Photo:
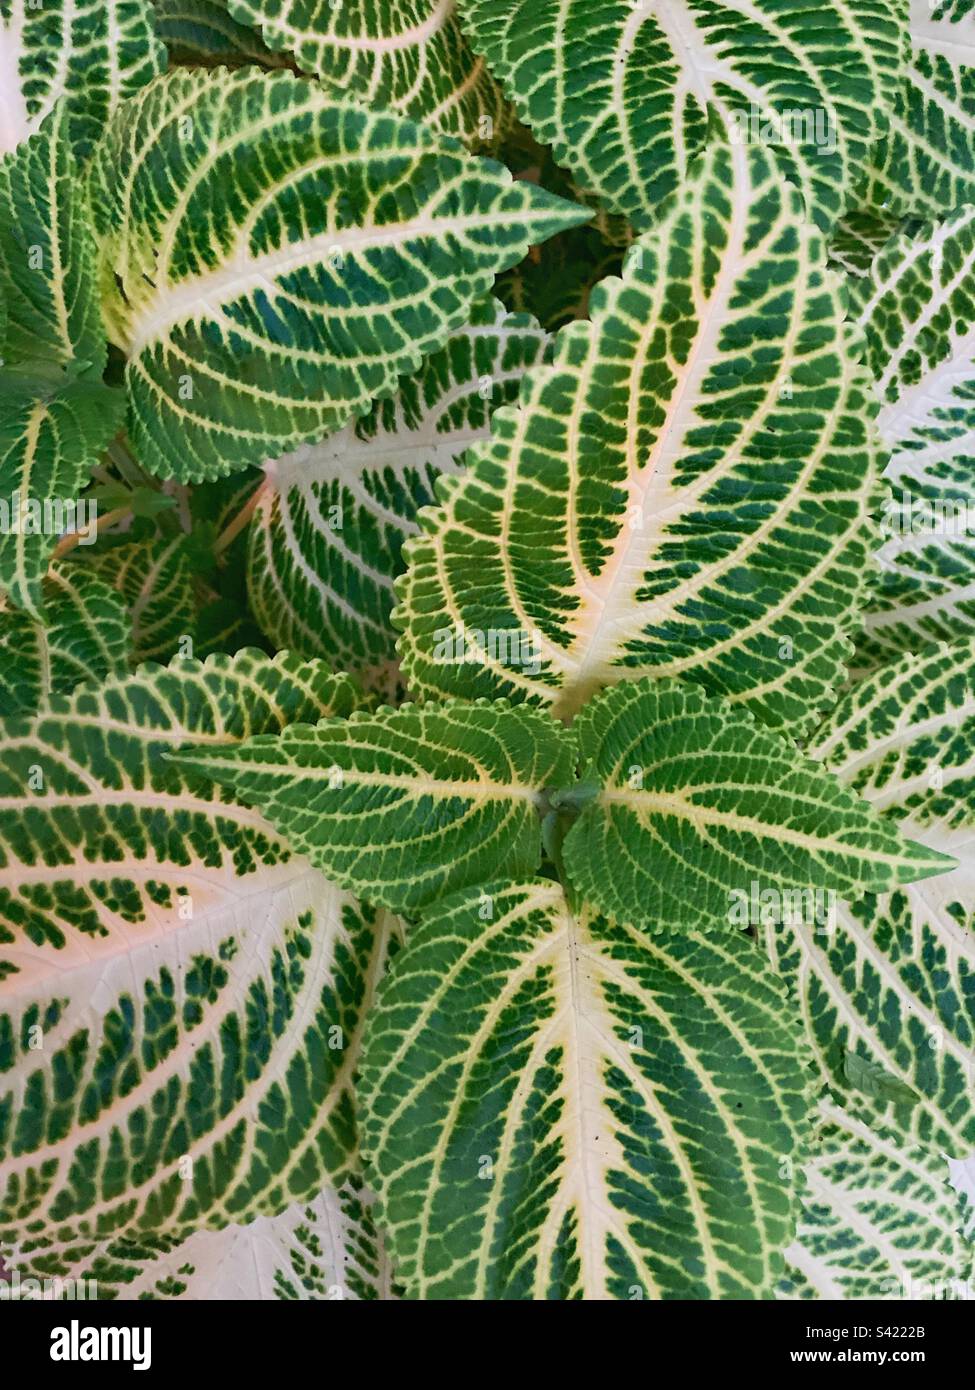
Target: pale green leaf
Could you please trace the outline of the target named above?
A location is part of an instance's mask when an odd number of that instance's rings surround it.
[[[824,1099],[819,1110],[821,1128],[804,1172],[804,1202],[795,1241],[785,1252],[787,1270],[778,1290],[778,1298],[919,1300],[962,1297],[972,1278],[973,1247],[962,1237],[962,1204],[949,1186],[946,1160],[880,1135],[857,1114]]]
[[[440,904],[414,929],[393,962],[366,1030],[360,1088],[363,1146],[397,1274],[410,1296],[431,1300],[743,1298],[768,1294],[782,1266],[778,1250],[792,1238],[798,1193],[783,1161],[797,1156],[811,1102],[803,1045],[787,997],[750,940],[739,935],[662,934],[653,938],[569,909],[556,883],[493,883]]]
[[[849,691],[816,738],[812,751],[836,775],[904,833],[958,859],[959,868],[939,878],[841,905],[828,930],[808,921],[764,930],[775,963],[793,981],[823,1076],[841,1096],[850,1093],[847,1055],[852,1052],[902,1085],[908,1099],[857,1092],[859,1104],[912,1143],[960,1157],[975,1147],[975,766],[975,643],[969,640],[950,647],[940,646],[877,671]]]
[[[14,149],[34,133],[60,100],[64,99],[71,142],[81,158],[87,155],[106,122],[125,99],[166,68],[166,51],[155,34],[150,0],[42,0],[0,0],[0,152]]]
[[[879,553],[880,583],[871,599],[857,663],[873,666],[931,642],[975,634],[975,298],[971,292],[975,270],[975,208],[968,207],[937,223],[917,224],[893,237],[878,255],[868,276],[851,288],[851,307],[865,332],[869,363],[881,409],[877,422],[892,456],[885,475],[892,492],[885,509],[883,546]]]
[[[574,722],[581,763],[599,789],[564,840],[564,863],[570,882],[587,902],[618,919],[653,929],[748,927],[753,896],[772,890],[784,904],[806,894],[850,893],[882,889],[953,868],[955,860],[904,839],[894,826],[778,736],[723,701],[708,698],[700,688],[646,680],[621,684],[594,700]]]
[[[568,733],[542,712],[500,703],[450,704],[381,709],[375,714],[358,713],[348,720],[324,719],[316,726],[294,724],[279,737],[258,737],[231,747],[212,747],[180,753],[178,762],[230,788],[248,805],[259,806],[264,816],[333,881],[398,911],[414,912],[454,889],[477,883],[500,872],[527,874],[537,869],[541,854],[539,808],[544,787],[568,785],[573,779],[573,743]]]
[[[152,84],[110,125],[92,167],[92,191],[109,336],[126,354],[132,444],[142,464],[154,475],[192,480],[219,476],[340,428],[446,342],[499,272],[518,261],[530,244],[589,217],[587,212],[512,176],[497,163],[470,158],[459,143],[389,113],[367,111],[287,72],[176,71]]]
[[[249,528],[247,573],[250,603],[261,628],[277,647],[324,658],[384,692],[395,688],[395,639],[389,616],[393,603],[393,580],[402,571],[402,541],[417,530],[416,511],[432,501],[434,480],[443,472],[454,472],[465,449],[490,436],[491,409],[516,397],[525,370],[542,359],[547,337],[525,317],[507,316],[498,301],[488,300],[473,310],[470,322],[454,332],[443,349],[426,359],[418,374],[402,382],[397,396],[377,403],[367,416],[339,433],[267,465],[268,482]]]
[[[842,679],[875,530],[869,519],[879,464],[868,378],[854,358],[861,348],[846,323],[842,287],[825,267],[821,237],[803,221],[799,199],[761,150],[737,148],[711,155],[630,251],[622,280],[606,279],[591,295],[592,322],[571,324],[556,339],[553,364],[527,373],[519,406],[494,413],[494,438],[468,452],[469,472],[440,482],[441,508],[421,514],[422,535],[406,543],[407,571],[399,586],[404,670],[413,688],[424,695],[510,696],[548,704],[560,716],[573,714],[601,686],[645,674],[681,676],[749,705],[767,722],[800,728]]]

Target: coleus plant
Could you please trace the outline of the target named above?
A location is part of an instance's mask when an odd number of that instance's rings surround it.
[[[966,526],[971,490],[975,51],[969,7],[879,0],[674,6],[649,0],[340,0],[170,0],[64,5],[0,0],[2,353],[0,443],[0,1250],[17,1277],[93,1279],[102,1297],[511,1298],[938,1297],[965,1289],[973,1256],[946,1163],[975,1150],[973,542]]]

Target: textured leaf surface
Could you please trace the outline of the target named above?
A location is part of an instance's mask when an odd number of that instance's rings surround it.
[[[819,1106],[822,1128],[804,1173],[806,1192],[795,1242],[786,1251],[787,1272],[780,1286],[779,1298],[864,1299],[915,1299],[955,1297],[972,1276],[972,1248],[961,1234],[962,1214],[959,1198],[948,1185],[948,1168],[943,1158],[878,1135],[862,1118],[826,1100]]]
[[[970,6],[963,0],[960,5],[910,0],[910,54],[891,113],[889,129],[870,158],[868,179],[860,194],[860,204],[869,209],[883,208],[897,215],[941,216],[964,203],[975,202],[975,30]]]
[[[0,98],[0,151],[13,150],[36,130],[63,97],[72,141],[78,155],[85,156],[123,99],[135,92],[166,67],[166,50],[155,34],[149,0],[45,0],[41,5],[25,0],[0,0],[0,58],[3,88]]]
[[[765,932],[775,960],[797,987],[807,1033],[815,1044],[821,1072],[841,1096],[850,1090],[843,1059],[849,1051],[881,1067],[914,1095],[904,1104],[858,1094],[859,1105],[912,1142],[961,1158],[975,1149],[975,800],[972,750],[975,745],[975,645],[965,642],[902,660],[859,683],[838,706],[816,740],[814,751],[844,782],[909,835],[957,858],[960,867],[940,878],[839,906],[835,930],[825,934],[801,924]]]
[[[540,142],[553,145],[556,157],[612,210],[629,215],[640,228],[653,222],[660,200],[681,183],[694,156],[712,139],[759,140],[770,117],[776,157],[802,190],[812,213],[824,227],[842,210],[846,193],[895,94],[901,41],[898,7],[866,0],[853,6],[821,0],[812,8],[801,0],[759,0],[751,6],[705,0],[532,0],[460,0],[465,29]]]
[[[34,713],[48,695],[71,691],[78,685],[124,674],[128,663],[130,637],[128,615],[118,596],[82,563],[53,565],[42,581],[45,620],[43,624],[9,607],[0,610],[0,718],[20,711]]]
[[[327,659],[337,666],[364,676],[368,683],[388,688],[390,669],[395,659],[395,639],[389,616],[393,603],[393,580],[402,570],[401,554],[404,537],[415,532],[417,509],[432,502],[434,480],[443,472],[453,472],[465,449],[490,435],[491,409],[516,397],[525,370],[542,359],[547,337],[524,316],[508,316],[494,299],[475,307],[470,323],[454,332],[443,349],[426,359],[418,374],[402,383],[397,396],[378,403],[366,417],[333,436],[268,465],[268,483],[249,531],[248,587],[251,604],[262,629],[277,647]]]
[[[287,53],[274,54],[251,27],[232,18],[223,0],[153,0],[157,32],[164,41],[172,59],[177,62],[219,65],[255,63],[267,68],[290,65],[292,60]]]
[[[501,872],[524,875],[538,868],[541,851],[538,805],[545,786],[567,786],[575,779],[571,736],[540,711],[484,702],[469,705],[453,702],[442,707],[406,707],[322,721],[315,727],[293,725],[280,737],[258,737],[231,748],[214,747],[180,754],[181,766],[200,770],[260,809],[297,850],[305,854],[333,880],[395,910],[414,911],[456,888],[478,883]]]
[[[795,747],[724,703],[676,682],[639,681],[616,686],[585,709],[574,724],[581,763],[600,787],[564,840],[564,862],[572,885],[593,906],[621,920],[652,928],[718,928],[745,924],[733,910],[751,901],[754,891],[833,890],[846,893],[883,888],[952,868],[955,861],[904,840],[893,825],[796,752]]]
[[[175,656],[189,653],[189,645],[196,628],[196,608],[186,536],[180,533],[172,537],[159,537],[120,543],[95,553],[90,560],[96,571],[122,597],[129,614],[133,659],[136,663],[152,660],[166,664]]]
[[[498,164],[469,158],[459,144],[404,119],[352,105],[291,73],[176,72],[154,83],[111,125],[93,166],[92,199],[96,215],[109,334],[126,353],[132,441],[142,464],[156,476],[198,479],[223,474],[339,428],[445,342],[500,271],[520,260],[529,244],[585,219],[588,213],[512,176]]]
[[[325,1191],[310,1201],[291,1206],[277,1216],[260,1216],[247,1225],[231,1224],[220,1230],[199,1230],[184,1238],[163,1230],[130,1231],[94,1246],[84,1239],[57,1244],[25,1238],[18,1251],[4,1251],[9,1267],[18,1271],[21,1281],[31,1278],[61,1280],[66,1295],[101,1299],[215,1301],[325,1300],[388,1301],[395,1297],[389,1262],[358,1180],[351,1180],[337,1191]]]
[[[649,939],[600,919],[572,916],[556,883],[538,880],[453,897],[410,932],[407,946],[396,957],[367,1030],[361,1084],[365,1152],[397,1272],[411,1296],[429,1299],[596,1299],[753,1297],[770,1288],[781,1265],[776,1249],[791,1239],[796,1193],[780,1166],[798,1148],[808,1108],[808,1072],[784,993],[746,937],[666,934]]]
[[[198,776],[191,787],[163,753],[190,740],[220,743],[297,719],[349,708],[355,697],[347,681],[295,658],[242,655],[142,669],[136,675],[51,700],[40,715],[4,721],[0,818],[0,956],[4,960],[0,1004],[0,1238],[90,1241],[146,1230],[179,1233],[277,1211],[313,1196],[347,1169],[355,1144],[350,1091],[362,1017],[385,959],[392,919],[358,906],[294,854],[259,815],[233,807]]]
[[[301,68],[370,107],[391,110],[472,143],[487,143],[507,122],[503,99],[483,61],[472,52],[461,30],[453,0],[344,0],[338,5],[327,0],[229,0],[229,9],[236,18],[258,29],[271,49],[290,51]]]
[[[558,715],[573,714],[600,686],[643,674],[676,675],[748,703],[768,722],[799,726],[840,680],[868,555],[867,515],[875,482],[875,445],[866,375],[853,361],[839,285],[824,269],[820,237],[802,221],[797,193],[778,176],[762,149],[717,151],[631,251],[622,280],[605,280],[591,296],[592,323],[574,323],[557,335],[553,365],[528,372],[518,408],[495,412],[493,440],[469,451],[470,472],[441,484],[442,508],[422,515],[423,534],[405,547],[409,567],[400,587],[404,669],[414,688],[425,694],[506,695],[549,703]],[[508,653],[529,646],[537,661],[515,665]],[[470,639],[461,659],[445,640],[454,634]],[[485,642],[484,634],[509,634],[509,644]]]
[[[16,151],[0,161],[0,297],[6,301],[7,323],[2,352],[4,365],[25,361],[57,363],[72,375],[100,376],[105,366],[106,345],[99,307],[94,262],[95,253],[89,225],[90,216],[79,171],[67,140],[67,107],[61,106],[41,130]]]
[[[41,581],[60,531],[73,524],[73,508],[95,462],[121,425],[125,402],[121,393],[95,381],[67,381],[64,385],[48,379],[32,380],[11,375],[0,378],[0,495],[7,507],[7,528],[0,530],[0,584],[17,604],[36,617],[41,597]]]
[[[875,260],[870,275],[852,288],[851,305],[866,334],[868,358],[881,408],[878,424],[892,457],[885,473],[892,495],[887,508],[886,537],[878,557],[882,579],[871,599],[859,660],[873,665],[937,640],[951,640],[975,632],[975,295],[975,208],[963,208],[940,223],[921,224],[892,238]]]

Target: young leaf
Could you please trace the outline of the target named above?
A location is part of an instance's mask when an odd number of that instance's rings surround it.
[[[166,51],[155,35],[150,0],[46,0],[40,5],[27,0],[0,0],[0,48],[3,52],[4,93],[0,116],[0,152],[13,150],[37,130],[59,101],[64,100],[70,140],[79,157],[86,157],[107,120],[114,114],[123,99],[135,92],[166,67]]]
[[[572,324],[557,336],[553,364],[527,373],[519,408],[495,412],[493,440],[469,451],[470,471],[441,485],[442,508],[421,516],[423,533],[405,546],[409,570],[399,586],[404,669],[414,689],[428,694],[505,695],[548,703],[560,717],[576,712],[600,686],[644,674],[678,675],[750,705],[767,721],[796,729],[842,678],[871,540],[868,519],[878,462],[866,374],[855,364],[839,284],[824,268],[821,237],[803,221],[800,201],[761,148],[716,150],[631,251],[622,280],[605,280],[591,296],[592,322]],[[515,664],[485,642],[476,663],[455,637],[476,634],[520,633],[534,660]]]
[[[943,1158],[880,1136],[861,1116],[824,1099],[818,1108],[822,1125],[804,1172],[805,1196],[795,1242],[785,1251],[787,1270],[778,1290],[778,1298],[864,1299],[911,1299],[956,1297],[971,1279],[973,1251],[962,1235],[962,1205],[948,1185],[948,1169]]]
[[[346,1174],[355,1151],[350,1087],[362,1022],[395,925],[387,915],[361,908],[296,856],[260,815],[234,807],[198,776],[190,788],[163,752],[192,740],[225,744],[254,731],[350,708],[356,697],[348,682],[316,664],[243,652],[236,657],[143,668],[135,675],[50,700],[39,716],[7,719],[0,749],[0,1114],[0,1241],[99,1242],[134,1229],[179,1233],[281,1210]]]
[[[258,623],[277,647],[326,658],[372,686],[389,689],[396,644],[389,616],[393,603],[393,580],[400,572],[404,537],[415,532],[417,510],[432,501],[434,480],[441,472],[453,472],[464,449],[490,436],[491,409],[515,398],[526,369],[541,360],[547,339],[534,323],[521,316],[507,316],[496,299],[475,306],[468,323],[454,332],[443,349],[427,358],[417,374],[401,383],[397,396],[377,403],[367,416],[337,434],[266,466],[268,482],[249,529],[248,593]]]
[[[886,508],[885,540],[879,555],[881,582],[871,597],[858,662],[872,666],[937,640],[952,640],[975,631],[975,610],[971,597],[975,579],[975,306],[970,289],[975,266],[975,208],[963,208],[940,223],[917,224],[892,238],[877,257],[868,276],[851,287],[851,305],[866,335],[868,360],[881,406],[878,424],[892,457],[885,473],[892,493]]]
[[[442,706],[384,708],[374,715],[358,713],[348,720],[325,719],[315,727],[292,725],[279,737],[258,737],[233,747],[210,747],[178,754],[179,766],[202,772],[260,810],[291,844],[339,885],[366,894],[372,902],[414,913],[451,890],[480,882],[499,873],[530,874],[539,866],[542,830],[538,812],[544,787],[566,785],[574,779],[573,738],[545,714],[528,708],[509,708],[505,702],[452,703]]]
[[[71,514],[66,504],[74,506],[95,462],[122,424],[124,404],[122,393],[97,382],[22,377],[12,373],[0,376],[0,514],[7,513],[0,531],[0,588],[6,589],[15,604],[37,618],[41,601],[41,582],[58,535]]]
[[[975,731],[975,642],[969,640],[950,647],[941,646],[877,671],[845,696],[815,740],[813,752],[845,784],[908,834],[959,859],[955,872],[881,896],[839,905],[833,930],[821,931],[808,921],[765,930],[766,943],[777,966],[794,984],[822,1074],[840,1096],[851,1093],[847,1061],[850,1052],[903,1087],[903,1100],[885,1088],[877,1096],[856,1092],[859,1106],[911,1143],[962,1157],[975,1147],[975,866],[972,855],[975,800],[971,771]]]
[[[756,889],[787,896],[806,889],[853,893],[884,888],[954,868],[955,860],[902,838],[896,826],[796,751],[795,747],[721,700],[709,699],[699,688],[646,680],[619,685],[591,702],[574,724],[580,760],[600,787],[564,840],[564,863],[572,886],[594,907],[624,921],[651,928],[714,928],[749,925],[740,915]]]
[[[801,0],[760,0],[751,8],[729,3],[609,0],[460,0],[461,16],[469,36],[540,143],[553,145],[556,157],[611,210],[626,214],[641,229],[653,222],[660,201],[682,182],[694,157],[711,141],[731,138],[741,143],[765,142],[803,192],[811,215],[825,228],[839,213],[895,96],[902,46],[902,26],[897,6],[868,0],[854,6],[819,0],[814,10]]]
[[[471,51],[458,23],[454,0],[386,0],[379,6],[372,0],[343,0],[339,5],[323,0],[227,0],[232,16],[258,29],[271,49],[289,51],[302,69],[320,78],[325,85],[376,108],[388,109],[474,144],[490,143],[509,121],[504,101],[484,62]]]
[[[101,377],[106,361],[105,330],[101,320],[95,271],[95,250],[89,224],[90,215],[79,170],[67,140],[68,108],[64,103],[54,111],[41,129],[15,152],[0,161],[0,298],[5,299],[8,318],[2,349],[3,364],[48,362],[62,367],[69,376]]]
[[[359,1092],[368,1180],[377,1192],[393,1262],[410,1295],[426,1299],[593,1299],[757,1297],[769,1292],[782,1266],[778,1251],[792,1236],[797,1190],[782,1168],[801,1142],[809,1105],[808,1069],[788,998],[749,939],[731,934],[706,938],[683,932],[649,938],[586,913],[573,915],[555,882],[487,884],[437,905],[396,956],[368,1025]]]
[[[68,563],[53,565],[41,583],[45,620],[43,625],[21,612],[0,606],[0,718],[19,712],[35,713],[50,695],[70,691],[82,684],[101,681],[126,673],[130,644],[128,615],[119,597],[85,565]]]
[[[530,244],[587,218],[589,213],[512,176],[497,163],[471,159],[457,142],[387,113],[371,113],[288,73],[176,71],[152,84],[110,125],[92,165],[92,190],[109,336],[126,353],[132,443],[141,462],[155,476],[195,480],[219,476],[338,429],[449,338],[497,273],[519,260]]]

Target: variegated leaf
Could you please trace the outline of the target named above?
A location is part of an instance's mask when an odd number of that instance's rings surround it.
[[[781,1267],[780,1247],[791,1240],[797,1203],[796,1185],[782,1176],[800,1146],[809,1105],[809,1072],[788,1000],[751,941],[741,935],[664,934],[651,938],[568,908],[557,883],[494,883],[437,905],[398,952],[367,1028],[360,1087],[364,1149],[397,1273],[410,1296],[426,1299],[601,1299],[758,1297],[772,1289]]]
[[[519,407],[495,412],[493,439],[470,450],[468,473],[441,481],[442,508],[421,515],[422,535],[406,543],[407,572],[399,587],[404,670],[412,686],[423,694],[509,695],[548,704],[560,716],[572,715],[601,686],[644,674],[681,676],[747,704],[772,724],[801,727],[842,678],[874,530],[869,520],[878,462],[867,376],[854,359],[860,348],[844,319],[844,300],[817,233],[804,222],[798,196],[762,150],[737,147],[711,154],[630,252],[622,280],[603,281],[591,298],[592,322],[572,324],[557,336],[553,364],[527,373]]]
[[[166,68],[166,52],[155,33],[150,0],[43,0],[0,0],[0,152],[11,150],[31,136],[62,98],[66,107],[70,137],[76,152],[84,157],[121,102]]]
[[[156,537],[120,542],[93,552],[89,564],[123,598],[129,614],[133,660],[137,664],[151,659],[166,664],[175,656],[198,655],[194,642],[197,614],[186,536],[182,533],[169,537]]]
[[[35,713],[49,695],[71,691],[79,685],[125,674],[130,648],[129,617],[119,597],[84,564],[54,564],[41,582],[45,617],[43,624],[8,606],[0,608],[0,717],[22,712]]]
[[[172,59],[179,63],[214,65],[239,65],[254,63],[266,68],[291,66],[293,61],[287,53],[273,53],[251,27],[232,18],[224,0],[152,0],[157,32],[166,45]]]
[[[851,1053],[878,1067],[902,1089],[882,1088],[875,1097],[857,1091],[858,1104],[912,1143],[961,1158],[975,1148],[975,824],[975,643],[968,641],[949,647],[942,645],[879,670],[848,692],[815,739],[813,751],[842,781],[910,836],[957,858],[960,867],[939,878],[838,906],[835,921],[824,926],[807,920],[763,928],[771,954],[797,991],[807,1033],[815,1046],[821,1072],[840,1096],[851,1093],[846,1058]]]
[[[975,632],[975,255],[975,208],[964,208],[940,223],[920,224],[892,238],[875,260],[869,276],[851,287],[851,305],[866,335],[868,360],[881,406],[879,426],[892,457],[885,473],[892,495],[887,503],[884,544],[879,553],[880,585],[871,600],[858,660],[861,665],[874,665],[939,639],[949,640]]]
[[[300,67],[337,90],[372,107],[392,110],[475,145],[491,144],[510,121],[502,95],[483,62],[470,48],[458,22],[454,0],[343,0],[227,0],[232,16],[257,29],[272,50],[291,53]]]
[[[886,1299],[909,1300],[963,1297],[972,1284],[974,1250],[963,1234],[963,1210],[957,1194],[950,1189],[945,1159],[878,1134],[861,1116],[826,1099],[819,1105],[821,1128],[804,1172],[804,1201],[795,1241],[785,1252],[787,1270],[778,1290],[778,1298],[842,1300]]]
[[[814,8],[800,0],[760,0],[754,5],[693,0],[460,0],[461,16],[468,34],[540,142],[553,145],[556,157],[611,210],[627,214],[641,229],[654,221],[659,203],[685,179],[695,155],[710,143],[730,137],[742,144],[764,143],[802,191],[811,214],[825,228],[841,213],[895,96],[903,37],[900,5],[878,0],[859,0],[856,4],[819,0]]]
[[[198,775],[190,786],[164,753],[189,741],[226,744],[251,732],[350,708],[356,697],[347,680],[329,674],[321,664],[244,652],[235,657],[142,668],[137,674],[50,700],[38,716],[8,719],[3,727],[0,850],[0,1241],[100,1244],[105,1238],[191,1230],[278,1212],[345,1175],[356,1151],[350,1087],[363,1015],[384,965],[393,921],[385,914],[359,906],[294,853],[259,814],[234,807]]]
[[[287,72],[250,71],[177,71],[153,83],[110,125],[92,167],[92,191],[109,336],[126,354],[132,443],[142,464],[154,475],[194,480],[219,476],[338,429],[396,386],[397,376],[416,370],[423,355],[440,348],[490,286],[493,275],[518,261],[530,243],[587,218],[590,214],[512,176],[496,163],[471,159],[458,143],[392,114],[368,111]]]
[[[569,881],[586,902],[619,920],[652,929],[713,929],[748,926],[754,886],[790,901],[794,895],[875,891],[951,869],[955,861],[900,836],[895,825],[876,815],[867,804],[796,751],[795,746],[722,701],[674,681],[624,682],[594,700],[574,722],[580,761],[595,791],[564,839],[563,858]]]
[[[417,375],[402,382],[397,396],[378,403],[364,419],[315,445],[305,447],[267,466],[268,481],[249,529],[248,590],[253,611],[264,632],[279,647],[327,659],[385,692],[395,685],[395,638],[389,617],[404,538],[416,531],[416,511],[432,500],[434,480],[443,472],[454,472],[462,452],[476,442],[490,437],[491,409],[515,398],[526,369],[542,359],[547,337],[524,316],[507,316],[498,301],[488,300],[475,308],[469,323],[452,334],[444,348],[427,358]]]
[[[320,721],[315,727],[294,724],[280,736],[257,737],[231,747],[206,747],[179,754],[178,761],[229,788],[247,805],[257,806],[295,849],[305,854],[335,882],[395,910],[415,912],[452,890],[504,873],[531,874],[542,858],[539,814],[543,789],[570,785],[575,780],[572,737],[545,713],[500,701],[405,707]]]

